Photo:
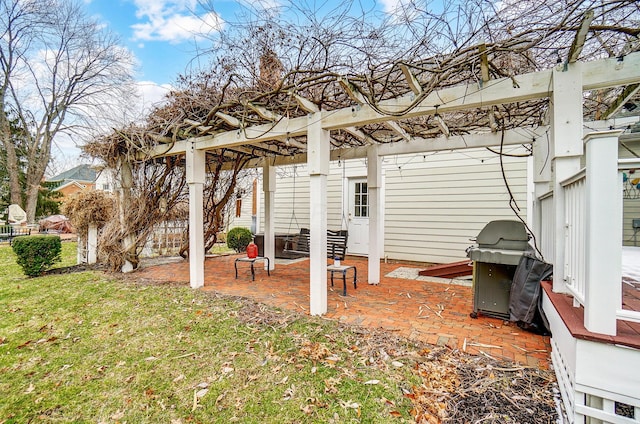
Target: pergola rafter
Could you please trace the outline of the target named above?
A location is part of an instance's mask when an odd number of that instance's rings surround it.
[[[409,134],[403,127],[396,127],[395,121],[429,116],[461,113],[506,104],[516,104],[548,98],[552,81],[552,70],[546,70],[492,80],[481,86],[477,83],[465,84],[434,91],[417,99],[413,92],[398,97],[380,101],[373,105],[365,102],[363,95],[353,94],[364,103],[333,110],[321,110],[310,101],[299,96],[294,96],[299,104],[304,104],[305,115],[291,118],[279,116],[275,121],[224,132],[187,137],[170,145],[157,145],[149,153],[153,156],[184,154],[188,143],[193,143],[203,150],[209,150],[274,141],[306,137],[310,111],[315,110],[314,119],[321,119],[323,128],[331,131],[343,130],[358,139],[369,143],[372,139],[362,128],[372,124],[389,124],[403,131],[402,139],[425,139],[418,134]],[[634,84],[640,63],[640,53],[633,53],[622,58],[613,58],[579,64],[581,68],[583,91],[598,90]],[[505,122],[501,128],[506,129],[527,124],[527,120],[520,120],[513,124]],[[294,147],[304,150],[307,143],[296,141]],[[217,111],[223,117],[228,124],[228,115]],[[491,131],[492,127],[488,125],[484,129]],[[262,107],[260,112],[269,115]],[[432,128],[439,124],[431,124]],[[304,153],[299,151],[292,154]]]

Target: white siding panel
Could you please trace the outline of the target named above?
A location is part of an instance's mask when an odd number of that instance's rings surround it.
[[[236,196],[233,195],[228,205],[228,217],[227,230],[236,227],[243,227],[251,229],[252,223],[252,184],[244,184],[250,188],[243,190],[240,218],[236,216]]]
[[[328,207],[328,229],[335,230],[346,228],[347,225],[346,218],[343,219],[343,184],[342,180],[343,170],[342,166],[338,166],[337,161],[331,164],[327,185]]]
[[[275,196],[275,231],[279,233],[298,233],[300,228],[309,228],[309,179],[307,169],[305,165],[299,165],[295,167],[281,167],[276,171],[278,175]],[[295,180],[293,177],[295,171]]]
[[[386,160],[386,190],[385,253],[389,258],[441,263],[457,261],[466,258],[465,249],[473,243],[468,239],[475,237],[488,221],[499,219],[517,219],[509,207],[509,195],[502,178],[499,158],[494,154],[485,150],[474,150],[462,152],[441,152],[437,154],[408,156]],[[526,158],[504,157],[504,168],[510,188],[521,210],[522,217],[526,220],[526,193],[527,185]]]

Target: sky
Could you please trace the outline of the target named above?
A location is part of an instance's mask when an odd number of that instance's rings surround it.
[[[161,102],[181,73],[197,65],[197,50],[209,47],[211,42],[207,36],[216,36],[216,32],[225,30],[228,23],[241,21],[240,13],[248,6],[252,8],[273,8],[282,5],[286,0],[82,0],[88,15],[104,25],[107,30],[119,37],[121,44],[133,54],[137,63],[135,76],[141,101],[141,116],[155,104]],[[50,165],[49,173],[57,173],[85,161],[80,155],[80,150],[72,137],[59,137],[53,153],[55,159]],[[377,11],[382,14],[391,13],[404,2],[412,0],[352,0],[356,6],[368,11]],[[289,0],[296,5],[301,3],[314,10],[330,11],[344,0]],[[210,7],[206,11],[200,3],[207,3]]]
[[[196,43],[201,47],[207,47],[207,39],[200,34],[205,35],[211,31],[224,31],[225,23],[237,20],[237,13],[248,2],[269,7],[277,6],[280,0],[208,0],[215,12],[205,11],[196,0],[84,0],[88,13],[121,38],[121,43],[135,55],[138,65],[136,77],[145,103],[150,104],[160,100],[180,73],[186,70],[197,56]],[[403,0],[361,0],[361,4],[367,4],[384,12],[390,12]],[[317,1],[325,7],[338,4],[340,0]]]

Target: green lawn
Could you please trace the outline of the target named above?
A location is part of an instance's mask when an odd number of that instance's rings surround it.
[[[222,298],[185,287],[140,284],[125,280],[120,281],[96,272],[57,274],[30,279],[22,276],[10,247],[0,246],[0,422],[168,422],[348,422],[353,419],[364,422],[398,422],[397,415],[410,419],[411,402],[398,388],[401,382],[409,387],[420,380],[407,367],[397,368],[374,356],[362,356],[357,335],[322,320],[290,315],[237,299]],[[75,243],[63,243],[63,260],[67,265],[73,262]]]
[[[23,277],[10,247],[0,244],[0,424],[34,422],[153,423],[229,423],[328,423],[437,422],[436,416],[449,417],[450,422],[475,422],[479,417],[488,422],[542,422],[535,419],[554,416],[551,373],[503,364],[490,364],[486,358],[472,357],[437,347],[417,346],[389,334],[341,326],[334,322],[278,310],[243,299],[232,298],[172,285],[152,285],[95,271],[50,274],[36,278]],[[63,243],[63,267],[75,263],[75,243]],[[463,414],[473,410],[473,420]],[[495,399],[486,410],[486,399]]]

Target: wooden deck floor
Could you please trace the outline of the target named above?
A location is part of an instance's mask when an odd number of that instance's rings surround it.
[[[572,335],[576,338],[604,343],[618,344],[635,348],[640,350],[640,324],[626,321],[618,320],[616,336],[610,336],[589,332],[584,326],[584,307],[573,307],[573,298],[569,295],[552,292],[552,282],[543,282],[543,288],[565,324]],[[629,310],[640,311],[640,284],[633,284],[623,283],[623,308]]]

